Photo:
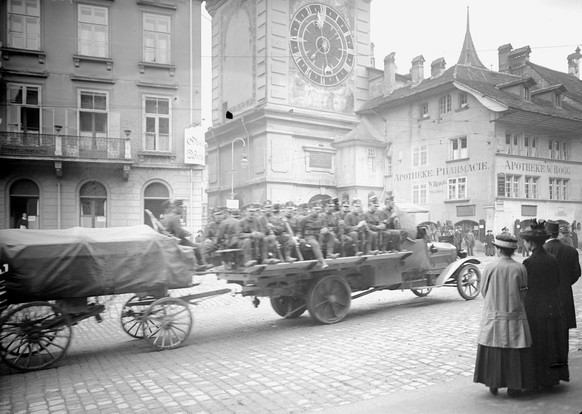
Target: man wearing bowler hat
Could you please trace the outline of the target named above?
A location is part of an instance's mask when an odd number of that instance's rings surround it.
[[[563,309],[566,328],[571,329],[576,328],[576,312],[573,295],[572,286],[581,277],[581,269],[579,259],[578,251],[572,247],[561,242],[558,238],[560,227],[558,222],[554,221],[548,221],[546,225],[546,229],[550,235],[550,239],[548,239],[544,245],[544,249],[549,253],[555,255],[558,261],[560,273],[560,282],[558,286],[558,291]]]

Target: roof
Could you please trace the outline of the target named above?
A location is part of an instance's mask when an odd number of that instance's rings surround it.
[[[381,133],[372,125],[368,119],[362,118],[358,126],[342,137],[337,137],[333,144],[346,143],[352,141],[364,142],[373,143],[381,143],[386,145],[387,143]]]

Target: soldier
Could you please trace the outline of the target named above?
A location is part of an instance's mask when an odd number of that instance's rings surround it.
[[[356,198],[352,202],[351,212],[346,215],[345,224],[349,236],[354,242],[356,246],[356,250],[355,255],[360,255],[371,250],[370,245],[371,240],[369,236],[369,230],[363,214],[361,200]]]
[[[347,215],[350,211],[350,203],[347,201],[343,201],[341,204],[341,209],[337,212],[338,224],[338,231],[337,235],[339,242],[339,248],[341,257],[352,256],[356,254],[356,246],[353,240],[347,233],[345,220]]]
[[[285,218],[281,211],[282,206],[278,203],[273,205],[272,223],[278,228],[280,226],[282,230],[276,234],[277,236],[277,243],[279,251],[282,253],[282,259],[286,262],[293,262],[298,259],[292,256],[292,252],[296,252],[297,246],[295,239],[292,234],[290,234],[285,224]]]
[[[179,244],[181,245],[193,247],[195,250],[196,267],[205,269],[211,267],[206,264],[204,256],[201,250],[201,246],[188,240],[190,233],[186,230],[182,228],[181,219],[182,210],[180,201],[176,201],[172,203],[168,202],[164,203],[165,210],[164,211],[164,216],[161,221],[161,223],[167,233],[179,239]]]
[[[283,235],[289,237],[289,244],[292,248],[291,251],[295,253],[297,257],[288,256],[288,259],[303,260],[303,257],[299,248],[300,242],[300,238],[298,237],[300,232],[300,221],[296,214],[296,206],[292,201],[288,201],[290,202],[285,203],[284,210],[284,215],[282,218],[285,228]]]
[[[239,234],[239,246],[243,251],[245,267],[249,267],[254,265],[268,255],[264,245],[264,240],[266,228],[256,212],[259,210],[259,205],[255,203],[250,203],[243,207],[244,212],[244,216],[240,221],[241,230]]]
[[[377,253],[378,250],[386,250],[384,245],[385,237],[384,233],[386,226],[381,220],[378,209],[378,198],[376,195],[369,197],[368,206],[368,211],[364,215],[364,217],[370,230],[370,246],[372,251],[369,253]]]
[[[330,198],[327,202],[325,211],[321,216],[323,220],[323,226],[320,232],[318,241],[323,250],[325,250],[325,257],[328,259],[335,259],[340,255],[335,253],[336,249],[339,244],[337,237],[338,231],[338,219],[336,215],[337,209],[336,204],[337,198],[334,199]]]
[[[217,237],[217,243],[221,249],[234,249],[238,248],[238,236],[241,230],[240,221],[232,216],[232,211],[226,207],[223,211],[223,219],[219,225]]]
[[[267,260],[269,264],[274,264],[280,262],[282,258],[280,247],[278,239],[284,229],[284,225],[281,219],[274,214],[273,209],[273,205],[270,200],[266,200],[263,204],[261,212],[262,212],[262,217],[261,221],[264,221],[265,229],[265,248],[268,256],[263,258],[263,264]]]
[[[225,207],[216,207],[213,211],[212,215],[213,217],[213,221],[209,222],[206,226],[204,230],[203,237],[203,242],[201,245],[201,254],[205,262],[206,262],[211,260],[211,256],[215,251],[219,249],[219,244],[217,238],[218,234],[219,226],[224,217],[223,214]]]
[[[321,216],[321,202],[314,202],[311,206],[310,212],[301,222],[300,229],[301,227],[301,233],[305,240],[306,246],[308,245],[323,269],[329,266],[328,265],[323,256],[318,239],[321,230],[323,226],[323,220]]]

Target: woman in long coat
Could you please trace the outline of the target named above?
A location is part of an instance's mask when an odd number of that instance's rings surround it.
[[[563,317],[558,290],[560,280],[558,260],[552,255],[548,254],[543,247],[544,243],[550,236],[545,229],[545,222],[533,220],[529,228],[522,233],[526,247],[532,251],[532,255],[523,262],[528,272],[528,293],[525,300],[525,306],[532,337],[532,348],[535,366],[535,388],[541,389],[550,388],[562,381],[569,381],[569,371],[567,362],[568,348],[568,340],[567,331]]]
[[[526,268],[511,257],[517,248],[517,239],[509,234],[499,234],[493,243],[497,248],[497,259],[486,266],[483,273],[481,291],[484,298],[484,304],[480,328],[474,378],[474,382],[482,383],[489,387],[491,393],[496,395],[499,388],[508,388],[508,394],[513,397],[519,395],[522,389],[532,388],[533,368],[531,349],[531,337],[524,304],[528,282]]]

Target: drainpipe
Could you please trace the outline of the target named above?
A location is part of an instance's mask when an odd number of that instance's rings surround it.
[[[61,229],[61,185],[60,180],[57,180],[56,185],[57,183],[57,229]]]

